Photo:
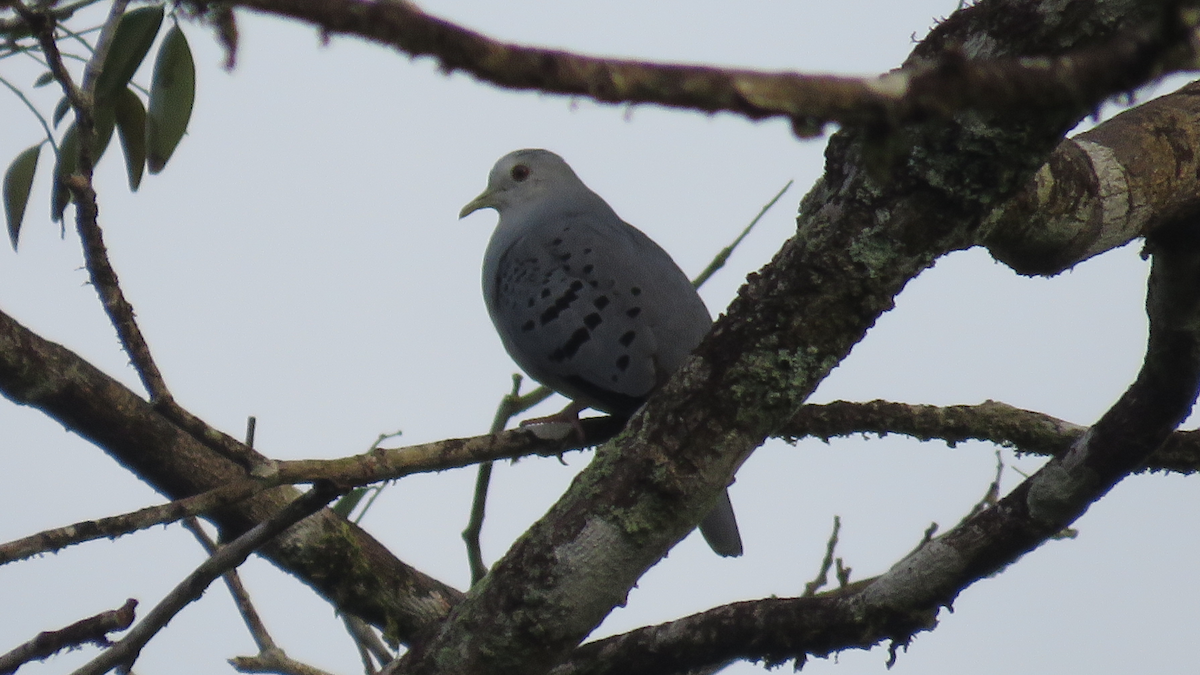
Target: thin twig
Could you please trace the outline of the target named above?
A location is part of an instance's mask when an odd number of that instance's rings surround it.
[[[196,416],[176,403],[168,394],[167,398],[154,401],[159,412],[175,424],[211,449],[246,469],[254,476],[266,476],[272,473],[274,464],[272,460],[258,453],[243,443],[223,432],[212,427]]]
[[[237,570],[232,568],[222,576],[238,609],[260,652],[278,648],[253,604]],[[210,557],[216,555],[219,549],[216,543],[210,538],[196,518],[190,517],[183,520],[183,525],[193,534]]]
[[[39,554],[56,551],[71,545],[106,537],[113,538],[157,525],[168,523],[209,512],[217,508],[238,502],[278,483],[247,480],[228,483],[212,490],[190,497],[155,506],[147,507],[130,513],[77,523],[67,526],[48,530],[0,545],[0,564],[26,559]]]
[[[156,403],[172,401],[169,392],[136,321],[134,310],[123,295],[118,278],[109,260],[98,220],[98,208],[92,183],[94,132],[93,87],[96,73],[102,69],[108,43],[120,17],[120,13],[111,13],[99,38],[97,48],[85,69],[84,88],[77,87],[64,66],[53,35],[54,23],[52,18],[25,10],[17,10],[35,28],[49,67],[70,101],[75,112],[79,146],[78,174],[62,178],[63,183],[71,192],[76,204],[76,222],[83,246],[86,267],[104,308],[152,401]],[[118,0],[112,9],[123,8],[126,2]]]
[[[781,190],[765,205],[761,208],[759,212],[732,243],[720,251],[709,264],[692,282],[694,288],[700,288],[714,274],[725,265],[729,257],[764,216],[781,198],[793,184],[794,180],[789,180]]]
[[[52,9],[44,10],[56,21],[62,21],[71,18],[76,11],[80,9],[100,2],[100,0],[78,0],[77,2],[61,5]],[[24,18],[0,19],[0,34],[11,34],[29,24]]]
[[[370,492],[371,496],[353,520],[356,524],[360,524],[383,490],[389,483],[381,483],[368,487],[360,486],[351,490],[334,505],[333,510],[349,520],[365,494]],[[368,449],[368,453],[375,451],[381,443],[390,438],[402,436],[402,431],[387,433],[380,433]]]
[[[834,554],[837,544],[841,525],[839,516],[835,514],[832,532],[827,542],[826,551],[820,569],[814,580],[806,583],[802,597],[813,597],[817,591],[828,583],[828,574],[834,563]],[[839,557],[839,572],[841,568],[841,561]]]
[[[0,77],[0,84],[2,84],[12,91],[30,110],[42,126],[46,134],[47,139],[57,155],[59,151],[58,146],[54,139],[52,131],[48,122],[45,118],[25,95],[5,78]]]
[[[0,675],[8,675],[14,672],[22,665],[34,660],[43,660],[64,649],[73,649],[89,643],[104,646],[110,644],[107,637],[108,633],[127,629],[135,620],[135,609],[138,603],[135,599],[130,599],[121,607],[114,610],[108,610],[81,620],[59,630],[42,632],[33,639],[0,656]]]
[[[247,590],[242,583],[237,568],[225,572],[222,576],[249,631],[259,650],[259,654],[254,657],[238,657],[229,661],[241,672],[268,672],[291,673],[298,675],[316,675],[324,672],[290,658],[274,641],[257,611],[254,607]],[[209,556],[215,556],[219,550],[218,546],[207,534],[197,519],[189,518],[184,520],[184,526],[188,528],[198,540]],[[253,421],[247,434],[248,444],[253,442]],[[256,670],[254,665],[260,666],[264,670]]]
[[[46,58],[46,64],[62,88],[65,95],[77,111],[84,108],[90,108],[90,102],[86,101],[83,93],[75,84],[64,64],[54,36],[55,22],[54,15],[32,11],[19,2],[13,2],[8,4],[30,28],[39,43]]]
[[[225,546],[203,563],[174,589],[123,639],[81,668],[72,675],[101,675],[116,667],[129,668],[147,642],[172,618],[188,604],[197,599],[216,578],[243,563],[251,553],[294,524],[319,510],[340,493],[331,483],[321,482],[269,518]]]
[[[493,467],[492,461],[479,463],[473,499],[468,523],[462,534],[467,550],[472,586],[486,575],[487,567],[483,562],[480,539],[486,508],[486,503]],[[511,418],[523,410],[518,408],[521,404],[520,389],[522,378],[519,374],[513,374],[511,392],[502,398],[497,408],[490,430],[490,434],[497,434],[504,430]]]
[[[413,56],[432,56],[446,73],[462,69],[479,79],[509,89],[583,97],[614,104],[650,104],[707,112],[728,111],[753,120],[782,117],[791,121],[796,135],[810,137],[821,133],[827,123],[889,129],[910,121],[949,117],[967,109],[1006,110],[1049,110],[1105,98],[1127,90],[1153,76],[1192,67],[1186,36],[1178,20],[1158,20],[1132,26],[1105,42],[1040,59],[1002,58],[969,60],[946,55],[937,60],[923,60],[877,77],[853,77],[747,70],[590,57],[558,50],[501,42],[425,12],[409,2],[369,3],[369,13],[358,0],[327,0],[318,3],[295,0],[232,0],[230,4],[311,23],[328,35],[350,34],[397,48]]]
[[[349,614],[344,614],[343,619],[348,631],[354,639],[364,663],[364,671],[369,675],[376,671],[375,664],[370,660],[372,655],[380,667],[394,660],[395,655],[383,642],[375,631],[368,623],[357,617]]]

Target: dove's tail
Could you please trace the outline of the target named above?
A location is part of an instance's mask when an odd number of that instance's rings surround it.
[[[734,557],[742,555],[743,547],[728,491],[724,491],[714,507],[705,517],[699,526],[702,535],[713,551],[722,556],[729,557]]]

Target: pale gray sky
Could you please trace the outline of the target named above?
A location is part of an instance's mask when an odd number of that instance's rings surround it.
[[[165,171],[130,196],[115,152],[98,169],[101,217],[114,264],[170,387],[184,407],[237,436],[249,414],[259,417],[258,449],[279,458],[333,457],[363,451],[379,433],[403,429],[401,444],[483,433],[514,369],[488,322],[479,291],[479,266],[494,214],[457,221],[458,209],[481,190],[496,158],[521,146],[557,151],[620,215],[652,236],[694,275],[789,178],[797,184],[702,293],[715,316],[748,273],[763,265],[792,231],[796,204],[821,171],[824,139],[797,141],[786,124],[502,91],[382,48],[338,37],[325,47],[312,29],[241,13],[239,67],[229,74],[208,30],[185,23],[198,67],[198,97],[191,130]],[[915,280],[815,398],[882,399],[955,405],[995,399],[1087,425],[1130,383],[1144,353],[1144,263],[1129,246],[1052,280],[1022,279],[978,251],[956,254]],[[896,674],[1185,672],[1194,668],[1200,491],[1177,476],[1129,478],[1078,523],[1078,539],[1048,543],[1002,574],[966,591],[935,632],[920,635],[891,671]],[[841,554],[858,578],[880,573],[916,544],[931,521],[950,527],[980,498],[994,474],[994,450],[973,442],[956,448],[894,439],[769,444],[747,461],[731,491],[747,548],[741,559],[718,559],[693,535],[648,573],[597,635],[670,619],[735,600],[797,594],[817,570],[834,514],[843,519]],[[475,2],[423,1],[422,8],[496,37],[599,54],[813,72],[876,73],[894,67],[954,0],[806,2]],[[175,525],[0,568],[0,650],[135,597],[145,612],[203,558],[191,535]],[[163,501],[107,456],[38,413],[0,401],[0,451],[5,460],[0,540]],[[48,222],[49,161],[44,154],[19,254],[0,251],[0,308],[136,388],[137,381],[82,271],[77,237]],[[386,492],[363,524],[403,560],[446,582],[465,589],[469,576],[461,539],[475,473],[471,469],[406,479]],[[253,558],[242,570],[276,640],[294,657],[335,672],[360,673],[359,659],[329,605],[266,563]],[[215,586],[150,643],[136,669],[144,674],[225,672],[224,659],[254,651],[223,586]],[[574,453],[566,461],[532,460],[497,467],[484,544],[489,563],[551,504],[590,455]],[[38,140],[41,128],[13,97],[0,93],[0,161]],[[805,673],[885,673],[885,648],[809,663]],[[95,653],[89,649],[21,669],[30,674],[67,672]],[[1005,491],[1041,463],[1006,453]],[[39,72],[10,58],[0,74],[26,84]],[[759,673],[762,666],[738,664],[728,674]],[[48,87],[37,94],[51,108],[58,95]]]

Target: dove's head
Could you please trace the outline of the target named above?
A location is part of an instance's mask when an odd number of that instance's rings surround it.
[[[533,208],[548,196],[567,197],[577,192],[590,193],[566,162],[554,152],[538,149],[525,149],[512,152],[501,158],[490,172],[487,187],[480,195],[463,207],[459,215],[462,218],[480,209],[492,208],[502,213],[513,207]]]

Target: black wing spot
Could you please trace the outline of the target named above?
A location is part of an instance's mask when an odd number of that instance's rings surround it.
[[[641,311],[641,307],[633,307],[626,311],[626,315],[631,318],[635,318],[639,315]]]
[[[543,326],[556,319],[560,313],[566,310],[578,297],[576,292],[582,288],[582,283],[578,282],[574,282],[569,290],[561,296],[555,300],[554,304],[546,309],[540,316],[540,322]],[[549,294],[544,291],[543,297]]]
[[[640,287],[634,286],[635,287],[631,287],[630,292],[633,296],[638,296],[640,295],[642,291]]]
[[[599,282],[595,280],[590,280],[588,283],[590,287],[594,288],[598,288],[599,286]]]
[[[627,355],[622,355],[616,359],[615,364],[618,369],[623,372],[629,367],[630,357]],[[615,376],[614,379],[615,382]]]
[[[577,292],[583,289],[584,283],[580,280],[576,280],[571,283],[570,290],[573,292]]]
[[[527,320],[522,326],[522,331],[527,332],[532,331],[535,327],[535,322],[532,320]]]
[[[550,356],[550,360],[557,363],[569,358],[573,357],[580,347],[591,338],[590,332],[585,328],[581,327],[574,331],[569,339],[561,346],[553,351]]]
[[[636,332],[631,330],[622,335],[619,339],[620,344],[625,347],[629,347],[636,337]]]
[[[561,254],[558,256],[559,260],[563,261],[567,261],[568,260],[572,257],[572,253],[568,252]]]
[[[590,264],[586,264],[582,269],[583,274],[590,274],[592,273],[594,269],[594,265]]]
[[[547,298],[550,294],[550,290],[547,288],[543,288],[539,296],[543,299]]]
[[[536,302],[535,298],[532,296],[530,296],[527,301],[527,307],[531,308],[535,306]]]
[[[596,298],[592,301],[597,310],[603,310],[610,302],[609,298],[605,295],[601,295]]]
[[[584,255],[592,253],[593,248],[585,248],[583,251]]]
[[[567,264],[563,264],[565,265],[562,265],[562,270],[567,273],[570,273],[571,269],[571,266]]]
[[[598,313],[591,313],[584,317],[584,323],[587,328],[594,329],[602,323],[602,319]]]
[[[556,238],[552,241],[552,245],[557,246],[562,244],[564,240],[560,238]]]

